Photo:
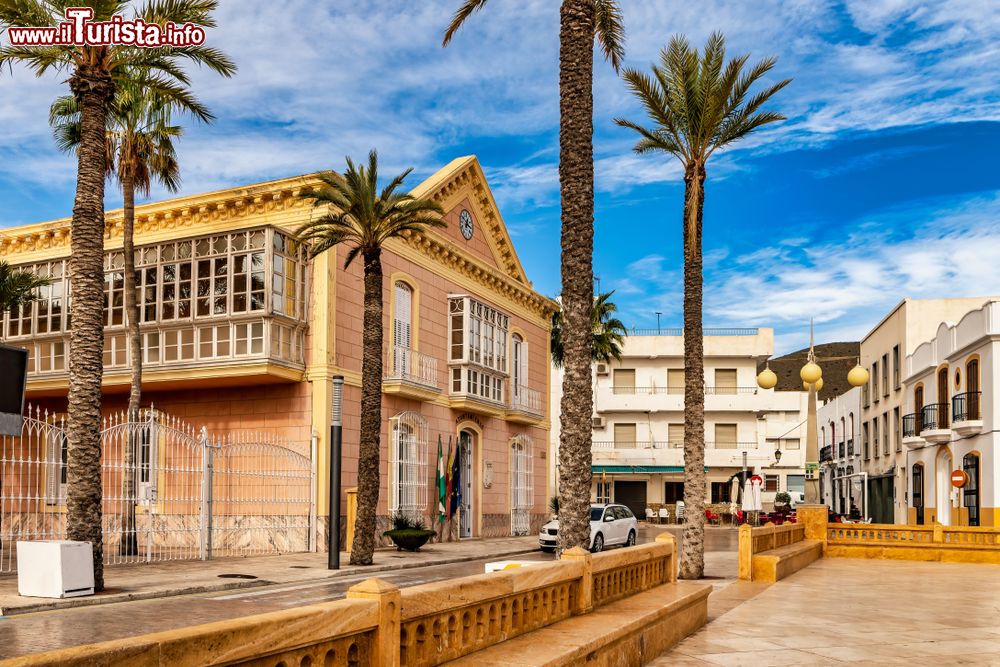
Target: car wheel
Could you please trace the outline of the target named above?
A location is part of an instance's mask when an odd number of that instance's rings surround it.
[[[541,551],[547,553],[553,553],[557,550],[556,549],[555,547],[543,547],[545,546],[541,547],[540,548]]]
[[[598,533],[595,537],[593,543],[591,551],[595,553],[602,551],[604,546],[604,539],[602,534]]]
[[[634,546],[636,542],[636,534],[634,530],[630,531],[626,542],[624,546],[629,547]]]

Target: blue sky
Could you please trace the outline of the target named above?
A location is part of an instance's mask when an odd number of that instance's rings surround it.
[[[774,326],[780,353],[806,341],[809,316],[816,317],[818,340],[858,339],[902,298],[1000,294],[1000,15],[993,0],[868,0],[826,3],[815,0],[702,1],[620,0],[627,25],[627,65],[646,69],[673,33],[684,33],[699,47],[713,29],[725,32],[730,54],[777,55],[774,77],[795,79],[771,104],[789,118],[715,158],[710,166],[705,213],[706,325]],[[195,88],[220,119],[212,127],[191,127],[180,145],[185,194],[343,166],[343,155],[362,156],[377,146],[387,170],[416,169],[411,185],[457,155],[475,153],[483,163],[526,270],[538,289],[553,296],[559,288],[557,1],[551,0],[494,0],[443,50],[440,35],[459,0],[345,2],[225,0],[210,42],[234,56],[241,71],[231,82],[196,73]],[[609,66],[599,61],[595,67],[596,269],[603,289],[614,289],[626,323],[641,326],[681,323],[680,218],[683,192],[678,165],[664,157],[632,155],[633,135],[611,122],[618,115],[642,122],[641,111]],[[75,161],[54,151],[45,119],[49,102],[66,89],[61,76],[36,79],[22,70],[0,73],[0,228],[70,214]],[[108,206],[118,206],[116,191],[110,189]]]

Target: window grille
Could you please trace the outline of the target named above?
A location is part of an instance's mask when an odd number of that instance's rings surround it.
[[[533,465],[532,452],[533,442],[529,436],[522,434],[513,437],[511,448],[511,533],[516,536],[529,534],[530,526],[531,510],[533,506]]]
[[[390,473],[391,477],[390,492],[390,514],[395,515],[405,515],[415,519],[423,518],[427,508],[427,494],[428,480],[426,471],[428,450],[428,431],[426,419],[415,412],[404,412],[390,419],[391,440]]]

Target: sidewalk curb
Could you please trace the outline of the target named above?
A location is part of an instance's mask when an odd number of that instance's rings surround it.
[[[42,602],[9,608],[0,608],[0,618],[40,612],[162,598],[214,592],[316,581],[363,573],[376,574],[382,572],[429,567],[530,553],[538,551],[538,546],[530,548],[521,547],[496,552],[486,556],[482,554],[450,557],[438,561],[417,563],[400,563],[366,566],[353,566],[349,569],[326,571],[325,575],[278,581],[266,580],[236,581],[207,585],[198,585],[181,588],[129,593],[98,594],[92,597],[66,598]]]

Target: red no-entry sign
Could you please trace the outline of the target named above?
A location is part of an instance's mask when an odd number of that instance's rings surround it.
[[[965,486],[968,480],[968,474],[962,470],[954,470],[951,474],[951,482],[953,486],[957,488],[961,488]]]

